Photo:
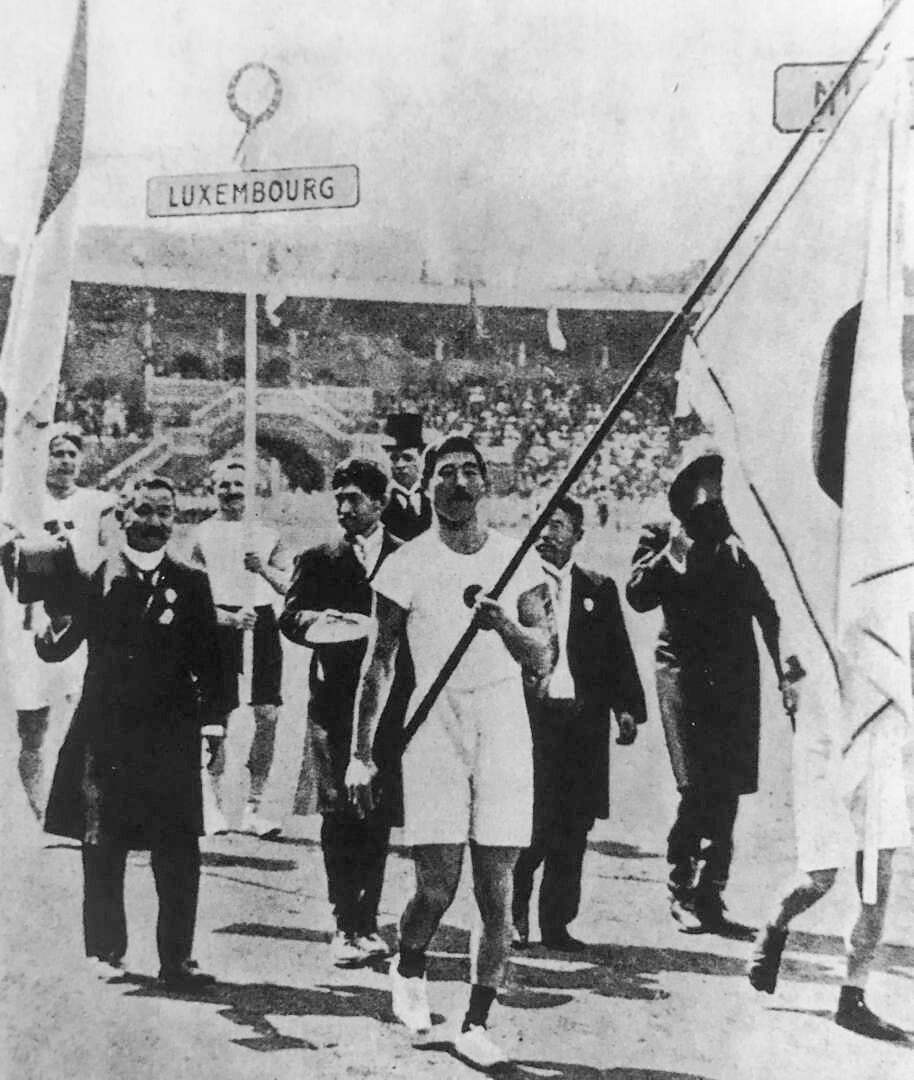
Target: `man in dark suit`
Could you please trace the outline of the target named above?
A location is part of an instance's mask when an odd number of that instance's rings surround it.
[[[580,568],[572,559],[573,549],[583,534],[583,510],[579,503],[567,496],[559,503],[537,546],[549,578],[557,629],[558,660],[545,686],[527,690],[534,748],[534,808],[532,845],[521,853],[515,868],[513,911],[516,947],[529,944],[529,907],[536,868],[544,864],[538,904],[541,938],[545,947],[577,951],[583,944],[568,933],[568,926],[578,914],[583,860],[588,834],[596,819],[609,816],[609,739],[611,714],[615,714],[619,729],[618,744],[629,745],[635,741],[638,725],[646,720],[645,701],[614,580]]]
[[[401,822],[399,737],[411,681],[402,670],[377,735],[374,753],[379,766],[371,812],[362,817],[351,805],[343,780],[349,758],[355,694],[366,646],[372,603],[371,579],[387,556],[401,545],[380,523],[387,500],[387,477],[380,467],[368,460],[350,459],[337,466],[332,479],[338,519],[345,533],[339,541],[309,549],[297,558],[279,629],[293,643],[313,646],[310,674],[309,729],[312,758],[317,771],[318,809],[323,816],[321,839],[330,899],[337,926],[332,945],[335,961],[348,964],[388,952],[378,933],[377,921],[391,826]]]
[[[785,707],[790,711],[795,692],[780,666],[779,620],[775,606],[752,559],[733,530],[722,497],[723,459],[718,453],[696,454],[679,470],[670,487],[668,501],[677,525],[647,525],[639,541],[627,590],[628,603],[639,613],[662,607],[663,623],[656,649],[656,678],[661,717],[680,798],[676,819],[669,833],[667,855],[672,915],[684,932],[727,930],[723,898],[733,855],[733,833],[740,796],[757,791],[760,725],[760,670],[753,623],[757,622],[776,671]]]
[[[382,515],[382,523],[387,530],[402,541],[409,541],[427,530],[432,522],[431,502],[419,483],[424,444],[421,415],[405,413],[390,415],[387,419],[385,430],[387,441],[383,444],[390,461],[392,482],[390,486],[388,503]]]
[[[201,727],[216,717],[222,680],[213,601],[205,573],[174,561],[164,550],[174,528],[175,498],[171,484],[159,476],[138,481],[121,511],[123,546],[84,581],[65,612],[49,604],[50,627],[35,640],[39,655],[49,663],[66,659],[86,639],[89,657],[82,694],[59,757],[45,819],[46,831],[82,840],[85,950],[102,978],[123,975],[127,943],[123,888],[127,852],[148,848],[159,900],[157,935],[161,984],[170,989],[193,990],[214,982],[191,960],[200,873],[199,836],[202,832]]]

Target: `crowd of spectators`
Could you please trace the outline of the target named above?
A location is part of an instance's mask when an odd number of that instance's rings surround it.
[[[510,465],[515,493],[538,503],[552,490],[596,430],[617,387],[606,381],[560,376],[551,370],[490,384],[472,377],[452,386],[428,389],[408,385],[400,395],[378,395],[378,419],[390,411],[416,411],[423,415],[426,428],[435,432],[458,431],[473,437],[491,460]],[[574,494],[595,506],[598,517],[605,517],[607,504],[628,501],[639,504],[658,495],[668,487],[679,440],[687,433],[678,422],[674,427],[672,379],[658,380],[647,390],[637,392],[575,484]]]

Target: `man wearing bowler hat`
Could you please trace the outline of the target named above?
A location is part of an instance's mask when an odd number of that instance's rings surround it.
[[[432,523],[432,510],[430,500],[419,484],[422,456],[425,445],[423,439],[422,418],[419,414],[404,413],[387,416],[384,447],[389,457],[392,481],[390,486],[389,501],[382,516],[382,523],[386,529],[400,540],[409,541],[427,530]]]

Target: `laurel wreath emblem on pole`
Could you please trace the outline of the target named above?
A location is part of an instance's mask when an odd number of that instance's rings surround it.
[[[282,82],[276,70],[267,64],[259,61],[245,63],[232,77],[227,88],[227,98],[229,106],[234,114],[245,126],[245,135],[249,134],[261,123],[273,117],[281,103],[283,92]],[[264,109],[258,114],[249,112],[238,102],[237,95],[238,86],[243,76],[250,71],[264,72],[268,77],[272,85],[272,92],[270,100]]]

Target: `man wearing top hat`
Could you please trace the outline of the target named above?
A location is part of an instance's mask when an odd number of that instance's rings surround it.
[[[760,717],[760,671],[752,621],[757,621],[777,674],[786,709],[790,709],[796,696],[779,663],[779,615],[755,565],[732,528],[722,497],[723,458],[717,453],[697,453],[674,478],[667,498],[677,525],[646,525],[634,556],[626,597],[636,611],[645,612],[661,606],[664,619],[656,650],[656,682],[662,722],[680,798],[676,819],[668,837],[667,860],[670,866],[671,913],[685,932],[715,931],[726,928],[722,895],[727,882],[733,853],[733,832],[740,796],[757,791]]]
[[[403,413],[388,416],[385,428],[386,439],[383,445],[389,457],[392,481],[390,487],[388,504],[382,515],[382,523],[389,532],[405,543],[429,529],[432,521],[432,510],[430,500],[419,484],[422,456],[425,445],[423,439],[422,418],[419,414]]]

